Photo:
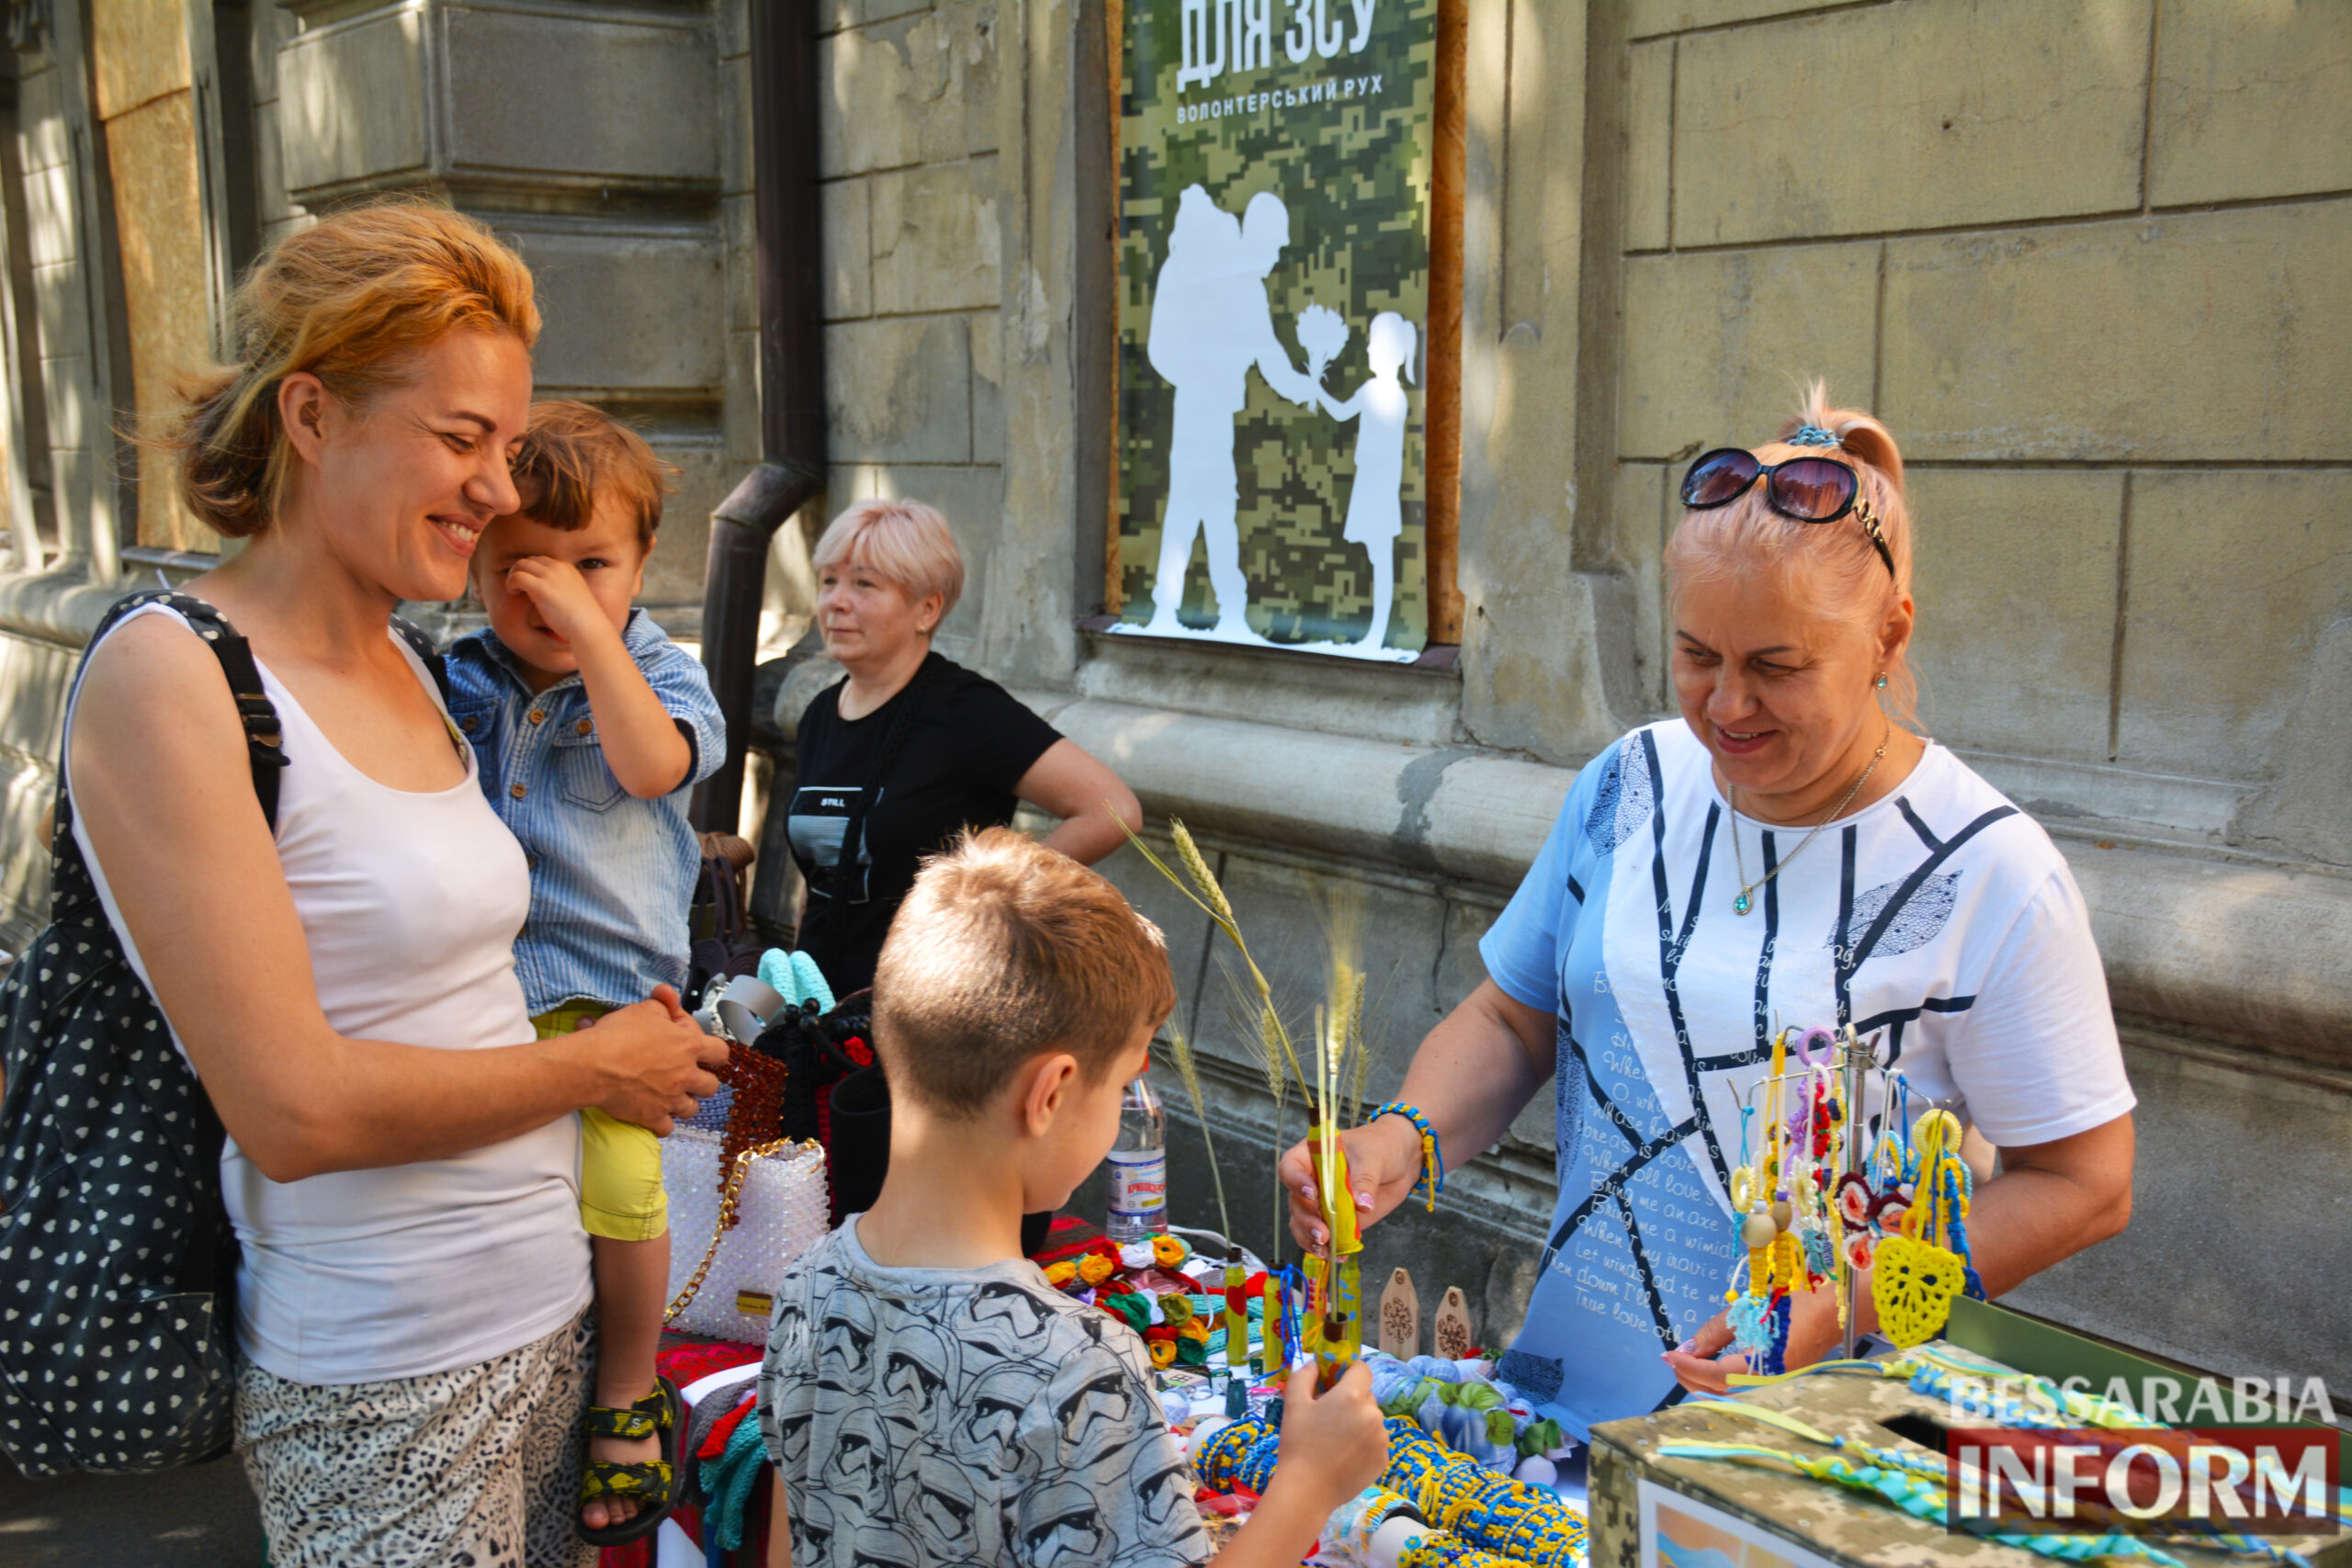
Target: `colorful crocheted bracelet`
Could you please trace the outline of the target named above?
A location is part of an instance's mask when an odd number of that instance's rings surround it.
[[[1419,1135],[1422,1152],[1422,1168],[1410,1194],[1423,1198],[1427,1210],[1433,1213],[1437,1198],[1443,1189],[1445,1172],[1439,1139],[1430,1121],[1419,1108],[1404,1101],[1391,1101],[1378,1108],[1364,1122],[1367,1127],[1384,1116],[1394,1114],[1407,1119],[1415,1128]]]

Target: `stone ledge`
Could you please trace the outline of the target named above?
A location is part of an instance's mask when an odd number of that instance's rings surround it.
[[[1173,815],[1219,836],[1389,863],[1502,887],[1514,886],[1538,851],[1575,778],[1573,770],[1464,749],[1417,746],[1296,730],[1055,693],[1014,694],[1124,776],[1152,816]],[[2089,906],[2118,1013],[2283,1054],[2337,1062],[2352,1061],[2352,976],[2341,958],[2352,946],[2352,880],[2136,848],[2100,851],[2086,841],[2060,840]]]
[[[140,590],[140,582],[96,583],[91,580],[88,558],[69,556],[44,572],[0,574],[0,635],[16,636],[76,651],[85,645],[109,606],[126,594]]]

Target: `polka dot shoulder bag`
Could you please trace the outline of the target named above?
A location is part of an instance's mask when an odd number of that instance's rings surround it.
[[[231,1348],[236,1243],[222,1206],[219,1173],[224,1132],[151,994],[127,962],[72,832],[72,807],[61,765],[55,811],[51,921],[10,969],[0,989],[0,1053],[5,1053],[6,1091],[0,1106],[0,1447],[25,1474],[147,1472],[215,1457],[229,1446],[233,1388]],[[257,796],[274,829],[282,756],[277,718],[245,641],[212,607],[185,593],[146,592],[125,599],[109,611],[89,646],[135,607],[160,601],[184,615],[218,655],[244,723]]]

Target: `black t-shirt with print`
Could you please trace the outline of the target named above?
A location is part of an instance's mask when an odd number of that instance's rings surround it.
[[[787,823],[792,852],[809,889],[797,944],[813,957],[837,996],[869,986],[881,944],[923,856],[944,849],[960,829],[1009,825],[1017,807],[1014,785],[1061,736],[997,684],[933,653],[914,681],[875,711],[854,721],[841,718],[837,702],[846,682],[834,683],[812,699],[797,731],[797,766]],[[835,869],[851,815],[901,708],[912,699],[918,704],[897,756],[866,814],[863,843],[845,887],[837,887]]]

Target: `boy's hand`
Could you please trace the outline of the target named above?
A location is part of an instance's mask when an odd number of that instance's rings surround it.
[[[1270,1486],[1301,1491],[1301,1500],[1319,1519],[1379,1479],[1388,1465],[1388,1439],[1382,1415],[1373,1397],[1373,1380],[1369,1368],[1359,1360],[1328,1393],[1315,1393],[1316,1372],[1311,1361],[1293,1370],[1285,1394],[1274,1478]]]
[[[571,563],[542,556],[527,556],[514,562],[506,571],[506,591],[527,596],[551,632],[567,643],[577,644],[601,631],[618,637],[605,609],[592,595],[579,570]]]

